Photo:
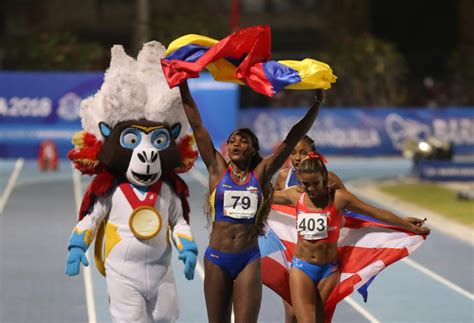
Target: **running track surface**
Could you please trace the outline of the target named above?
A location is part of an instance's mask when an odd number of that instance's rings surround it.
[[[60,171],[55,173],[40,173],[33,162],[10,161],[1,160],[0,167],[0,323],[35,322],[110,322],[105,282],[95,269],[92,258],[88,257],[92,265],[88,271],[81,270],[81,275],[71,278],[64,274],[67,241],[76,221],[76,209],[82,193],[91,178],[74,176],[69,163],[65,162],[60,165]],[[383,271],[370,287],[368,303],[363,303],[361,297],[356,293],[338,306],[333,322],[474,322],[474,257],[473,246],[434,229],[425,244],[406,261],[397,263]],[[173,264],[181,305],[181,314],[178,322],[207,322],[203,289],[202,256],[207,244],[209,234],[207,221],[203,211],[207,174],[200,163],[193,172],[183,176],[189,185],[191,193],[191,224],[200,252],[197,271],[193,282],[186,281],[182,273],[183,267],[174,255]],[[346,182],[368,177],[374,179],[408,175],[410,167],[410,162],[398,159],[332,159],[328,166]],[[280,298],[269,289],[265,288],[258,322],[284,322],[283,307]],[[399,212],[394,204],[392,211]]]

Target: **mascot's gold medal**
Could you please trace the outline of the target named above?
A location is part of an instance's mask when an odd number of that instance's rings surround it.
[[[161,217],[159,213],[155,208],[147,206],[142,206],[135,209],[132,213],[129,219],[129,226],[132,232],[136,237],[140,239],[147,240],[152,238],[156,236],[159,232],[162,226],[162,221]]]
[[[133,210],[129,218],[129,226],[131,231],[138,239],[147,240],[153,238],[160,232],[162,225],[162,218],[159,212],[155,208],[154,206],[159,194],[161,187],[163,181],[159,181],[152,185],[151,185],[143,200],[139,199],[133,190],[132,186],[128,183],[123,183],[119,185],[120,190],[121,190],[133,209]]]

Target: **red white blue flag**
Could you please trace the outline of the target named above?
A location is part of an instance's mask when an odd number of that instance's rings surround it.
[[[341,276],[341,280],[330,295],[325,305],[326,321],[330,323],[337,304],[356,289],[367,302],[367,289],[377,274],[391,264],[407,256],[421,245],[426,237],[418,235],[395,226],[384,224],[379,221],[368,216],[347,212],[344,216],[344,226],[341,230],[338,245]],[[290,264],[293,256],[295,244],[297,240],[296,225],[296,210],[292,207],[274,204],[268,220],[268,236],[259,238],[259,243],[262,256],[262,272],[263,284],[272,289],[290,304],[289,275]]]

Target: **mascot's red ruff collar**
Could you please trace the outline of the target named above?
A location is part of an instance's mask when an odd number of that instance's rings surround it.
[[[83,219],[85,215],[91,211],[90,209],[97,198],[108,195],[114,187],[114,183],[118,180],[117,177],[106,171],[104,171],[96,176],[91,183],[84,194],[79,213],[79,221]],[[189,190],[187,185],[176,173],[172,172],[163,176],[163,180],[168,183],[180,198],[182,205],[184,218],[189,224],[189,219],[190,207],[187,199],[189,196]]]

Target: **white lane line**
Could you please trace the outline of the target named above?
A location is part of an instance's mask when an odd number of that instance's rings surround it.
[[[346,302],[351,306],[358,312],[368,320],[369,322],[373,323],[377,323],[381,322],[377,319],[370,313],[355,301],[350,297],[347,297],[343,300]]]
[[[201,279],[203,282],[205,277],[204,269],[200,262],[198,261],[197,260],[196,271],[198,275]]]
[[[71,164],[72,170],[73,180],[74,190],[74,194],[76,210],[76,221],[80,220],[79,219],[79,212],[82,200],[82,190],[80,174]]]
[[[203,186],[206,187],[208,186],[207,181],[207,180],[203,174],[195,169],[197,167],[193,167],[190,171],[191,175]],[[204,269],[198,260],[196,270],[200,278],[204,281],[205,275]]]
[[[467,291],[441,276],[435,273],[429,269],[414,261],[408,258],[405,258],[401,260],[406,263],[408,265],[416,269],[425,274],[434,280],[446,286],[456,292],[466,297],[471,300],[474,300],[474,294]]]
[[[88,318],[88,323],[95,323],[97,322],[95,305],[94,298],[92,276],[90,267],[92,263],[92,259],[91,254],[89,249],[86,254],[90,264],[88,267],[83,267],[84,280],[86,299]],[[82,192],[81,185],[80,173],[73,168],[72,172],[73,178],[74,195],[75,199],[76,209],[76,214],[79,214],[81,199]]]
[[[208,178],[201,172],[196,169],[196,167],[192,167],[190,171],[191,174],[203,187],[208,188]],[[199,262],[198,261],[196,269],[198,272],[203,281],[205,276],[203,267],[201,266]],[[231,323],[235,323],[235,318],[234,311],[232,308],[231,321]]]
[[[16,160],[16,162],[12,173],[5,189],[0,200],[0,215],[2,215],[3,211],[3,210],[10,195],[15,185],[17,179],[19,175],[24,164],[24,159],[20,158]]]

